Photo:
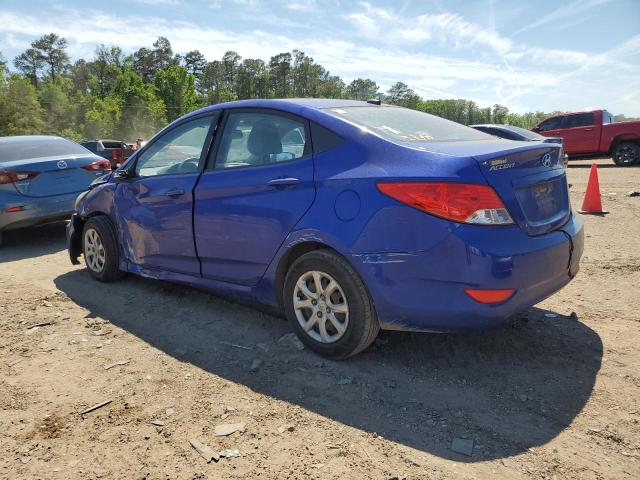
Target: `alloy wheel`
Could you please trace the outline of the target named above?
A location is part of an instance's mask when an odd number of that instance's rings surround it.
[[[86,230],[84,238],[84,251],[85,261],[88,267],[95,272],[100,272],[104,269],[106,258],[105,249],[101,237],[95,229],[91,228]]]
[[[333,343],[341,339],[346,332],[349,320],[349,309],[346,297],[341,287],[335,279],[325,272],[317,271],[308,271],[300,276],[295,286],[293,298],[293,304],[296,317],[303,330],[313,339],[322,343]]]
[[[623,145],[617,150],[616,155],[616,159],[618,164],[622,164],[626,165],[635,163],[638,159],[635,150],[631,146],[627,145]]]

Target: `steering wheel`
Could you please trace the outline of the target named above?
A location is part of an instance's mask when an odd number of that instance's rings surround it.
[[[193,173],[198,171],[199,157],[192,157],[188,158],[182,162],[174,165],[170,167],[167,171],[168,174],[179,173]]]

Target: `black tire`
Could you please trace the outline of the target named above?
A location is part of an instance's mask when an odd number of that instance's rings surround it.
[[[114,281],[122,277],[125,273],[119,270],[120,251],[115,228],[110,220],[104,216],[95,216],[86,221],[83,229],[82,238],[82,250],[86,265],[92,277],[101,282],[109,282]],[[86,240],[88,231],[94,232],[98,235],[104,250],[104,261],[101,268],[92,268],[87,261],[88,247]]]
[[[334,359],[344,359],[363,351],[373,343],[380,329],[373,303],[365,286],[357,272],[341,257],[330,250],[322,249],[312,251],[301,256],[291,265],[287,273],[283,290],[283,303],[285,312],[292,329],[306,346],[315,352],[323,356]],[[348,309],[348,322],[346,322],[346,329],[340,338],[330,343],[324,343],[313,338],[310,334],[306,332],[296,315],[296,311],[294,307],[294,298],[297,281],[304,275],[315,270],[327,274],[335,280],[344,294],[343,300]],[[326,325],[330,323],[325,320]]]
[[[617,145],[612,152],[612,158],[615,164],[619,166],[628,166],[640,164],[640,145],[632,142],[624,142]]]

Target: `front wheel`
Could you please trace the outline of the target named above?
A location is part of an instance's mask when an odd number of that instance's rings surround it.
[[[101,216],[89,218],[85,224],[83,230],[83,252],[86,265],[93,278],[103,282],[108,282],[116,280],[124,274],[119,269],[119,251],[117,238],[115,230],[111,222],[107,217]]]
[[[285,311],[290,325],[304,344],[317,353],[330,358],[341,359],[352,356],[366,349],[375,339],[379,330],[379,325],[371,299],[365,286],[358,274],[342,257],[329,250],[316,250],[303,255],[294,262],[287,273],[283,294]]]
[[[638,144],[631,142],[623,142],[615,147],[612,153],[612,158],[615,164],[619,166],[628,166],[640,163],[640,147]]]

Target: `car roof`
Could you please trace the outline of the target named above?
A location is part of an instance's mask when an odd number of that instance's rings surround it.
[[[184,118],[191,116],[223,109],[248,108],[270,108],[288,111],[294,113],[301,113],[305,110],[314,110],[316,111],[324,109],[353,107],[374,106],[376,105],[365,101],[338,99],[304,98],[288,98],[286,99],[256,99],[240,100],[215,104],[208,106],[187,114]]]

